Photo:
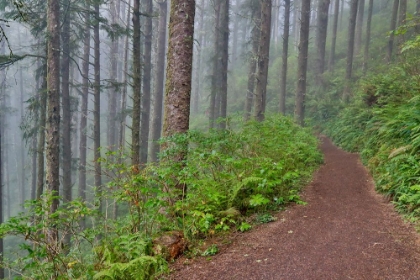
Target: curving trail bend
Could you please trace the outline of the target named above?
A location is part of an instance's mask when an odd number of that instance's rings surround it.
[[[304,206],[296,205],[279,214],[277,221],[257,228],[239,236],[209,261],[204,258],[198,258],[185,265],[182,258],[174,264],[170,279],[215,279],[219,280],[226,279],[294,279],[363,279],[370,280],[374,279],[411,280],[420,279],[420,237],[411,225],[407,224],[381,196],[375,193],[372,179],[360,161],[358,155],[345,152],[333,145],[329,139],[323,138],[322,149],[325,155],[325,163],[315,175],[313,181],[304,191],[303,198],[308,204]]]

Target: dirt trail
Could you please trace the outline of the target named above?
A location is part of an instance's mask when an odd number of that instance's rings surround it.
[[[419,236],[410,225],[405,224],[395,212],[391,204],[384,202],[383,198],[375,193],[372,179],[359,161],[358,155],[344,152],[333,145],[328,139],[324,139],[322,149],[325,154],[325,163],[315,175],[313,182],[306,189],[302,197],[309,203],[305,206],[297,205],[280,214],[277,221],[262,226],[255,230],[239,235],[232,244],[222,249],[220,253],[209,260],[202,258],[195,259],[188,265],[184,265],[185,259],[180,259],[173,267],[174,271],[169,279],[217,279],[333,279],[401,279],[408,280],[420,279],[420,247]]]

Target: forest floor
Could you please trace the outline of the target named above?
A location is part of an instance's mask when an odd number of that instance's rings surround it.
[[[367,279],[400,279],[409,280],[420,279],[420,235],[416,233],[413,226],[405,222],[395,211],[392,205],[383,197],[375,192],[372,178],[361,163],[357,154],[346,153],[333,145],[329,139],[324,138],[321,148],[325,155],[325,164],[319,169],[310,185],[305,188],[302,197],[308,205],[295,205],[278,214],[277,221],[259,226],[248,232],[239,234],[227,245],[221,246],[218,254],[210,258],[202,257],[191,259],[181,257],[171,266],[172,272],[168,279],[214,279],[218,280],[227,279]]]

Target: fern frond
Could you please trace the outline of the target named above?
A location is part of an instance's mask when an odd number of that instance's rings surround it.
[[[403,154],[412,149],[412,145],[405,145],[407,146],[403,146],[393,150],[388,157],[388,159],[389,159],[393,158],[401,154]]]

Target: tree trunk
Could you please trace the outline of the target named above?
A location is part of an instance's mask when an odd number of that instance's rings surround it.
[[[126,36],[125,44],[124,59],[124,82],[122,95],[121,100],[121,121],[119,133],[119,146],[122,151],[124,150],[125,143],[125,139],[126,117],[126,101],[127,97],[128,77],[128,72],[129,40],[129,36]],[[126,23],[127,30],[129,28],[130,24],[130,20],[131,14],[130,9],[131,11],[131,0],[129,0],[128,7]]]
[[[195,0],[172,0],[170,14],[168,48],[166,89],[165,100],[165,109],[163,131],[165,138],[177,134],[182,134],[187,132],[189,128],[190,102],[191,82],[193,54],[195,4]],[[178,162],[182,162],[186,157],[187,147],[187,142],[184,147],[180,147],[180,152],[172,159]],[[184,195],[186,191],[184,184],[179,184],[176,186]]]
[[[147,163],[148,151],[150,112],[151,83],[151,78],[152,40],[152,24],[153,8],[153,4],[152,0],[145,0],[145,9],[146,17],[144,25],[144,69],[143,86],[141,118],[140,149],[140,163]]]
[[[72,200],[71,163],[72,154],[71,151],[71,121],[70,88],[70,19],[70,0],[65,0],[64,3],[66,14],[63,15],[63,21],[61,37],[62,39],[62,59],[61,63],[62,87],[62,109],[63,113],[62,122],[62,154],[63,158],[62,163],[63,187],[63,198],[64,202],[68,202]]]
[[[256,82],[256,91],[255,102],[254,109],[255,107],[254,115],[256,120],[260,122],[264,120],[265,116],[266,99],[266,95],[268,76],[269,52],[270,48],[271,22],[271,18],[272,4],[271,0],[261,0],[261,33],[259,43],[258,60]]]
[[[373,0],[369,0],[368,14],[366,30],[366,37],[364,49],[363,71],[365,74],[366,72],[368,67],[369,55],[369,49],[371,34],[371,27],[373,8]]]
[[[112,151],[114,151],[116,147],[116,125],[117,103],[117,90],[118,88],[116,84],[118,83],[118,67],[119,45],[119,38],[117,35],[114,39],[113,37],[110,48],[110,81],[111,85],[108,92],[108,111],[107,138],[107,142],[108,148]],[[118,4],[120,0],[111,0],[109,4],[110,6],[111,24],[119,24],[119,13]]]
[[[237,61],[238,55],[238,38],[239,28],[238,28],[240,16],[238,15],[239,5],[238,1],[235,2],[233,17],[234,15],[233,22],[233,26],[232,45],[232,57],[230,65],[230,67],[235,66]]]
[[[329,65],[329,70],[332,71],[333,71],[334,66],[335,62],[335,54],[336,44],[337,34],[338,24],[339,12],[340,0],[335,0],[334,11],[333,27],[332,36],[331,50],[330,54]]]
[[[294,42],[295,50],[297,50],[299,42],[300,23],[299,14],[299,8],[301,0],[294,0]]]
[[[199,34],[198,38],[197,51],[197,58],[195,59],[196,63],[196,69],[193,73],[193,80],[195,80],[194,88],[193,93],[194,93],[194,97],[192,99],[192,110],[193,114],[197,115],[199,112],[200,89],[201,75],[201,62],[203,46],[204,43],[203,38],[205,30],[204,29],[204,20],[205,0],[202,0],[201,3],[200,8],[197,10],[200,10],[200,18],[198,30]]]
[[[248,76],[247,89],[244,112],[244,121],[248,121],[250,119],[252,108],[255,92],[255,86],[257,66],[257,60],[259,44],[260,34],[261,7],[259,1],[255,0],[252,2],[254,5],[252,9],[252,14],[251,19],[253,26],[251,33],[251,40],[252,48],[251,52],[249,56],[249,63]]]
[[[58,0],[48,0],[47,9],[47,23],[48,39],[47,46],[48,50],[47,61],[47,94],[48,98],[47,123],[46,138],[47,142],[46,151],[46,187],[54,196],[50,210],[51,214],[57,210],[59,203],[58,199],[60,182],[59,179],[60,133],[60,6]],[[52,229],[48,233],[49,242],[53,249],[59,246],[57,229]]]
[[[141,62],[140,39],[140,0],[134,0],[133,13],[133,56],[133,75],[132,73],[133,81],[133,101],[132,124],[132,165],[134,169],[138,169],[140,162],[140,127],[141,105]]]
[[[4,216],[3,211],[4,207],[3,202],[5,201],[3,197],[4,193],[3,174],[3,146],[4,146],[2,133],[3,133],[4,124],[3,119],[4,119],[3,114],[2,101],[4,97],[4,84],[2,83],[0,87],[0,225],[2,225],[4,220]],[[3,238],[0,238],[0,262],[3,262],[4,250]],[[1,265],[0,270],[0,279],[4,279],[4,269]],[[0,54],[4,56],[4,50],[5,48],[3,43],[0,49]],[[5,75],[3,69],[1,72],[1,79],[4,80]]]
[[[94,32],[94,108],[93,112],[94,120],[94,130],[93,134],[94,148],[94,166],[95,170],[94,177],[94,185],[96,189],[96,195],[99,199],[99,208],[100,214],[103,210],[102,195],[101,168],[100,160],[101,154],[100,149],[101,145],[100,138],[100,96],[101,92],[100,75],[100,46],[99,25],[99,21],[95,20],[93,28]],[[99,3],[94,3],[94,14],[96,19],[99,19],[100,15],[99,10]]]
[[[407,0],[400,0],[399,8],[399,12],[398,21],[399,21],[398,26],[400,27],[406,24],[407,3]],[[405,41],[404,34],[399,34],[398,37],[398,45],[401,46],[404,42]]]
[[[290,18],[290,0],[284,0],[285,5],[284,8],[285,9],[284,16],[283,42],[282,59],[281,82],[280,83],[280,102],[279,107],[280,111],[284,116],[286,113],[286,106],[287,84],[287,80],[288,58],[289,40]]]
[[[310,4],[310,0],[302,0],[301,11],[301,20],[300,37],[298,59],[297,82],[295,112],[295,118],[296,122],[302,126],[304,125],[305,98],[306,92],[307,61],[308,55],[309,36],[310,10],[311,12]]]
[[[360,51],[362,43],[363,28],[364,14],[365,0],[359,0],[358,3],[358,9],[356,22],[355,37],[355,52],[357,55]]]
[[[159,27],[157,56],[155,76],[154,96],[153,119],[151,135],[151,139],[152,141],[151,146],[150,159],[152,162],[156,162],[159,151],[160,145],[156,142],[161,138],[162,118],[162,108],[164,89],[165,63],[166,36],[167,32],[167,28],[166,24],[167,20],[167,12],[168,4],[166,0],[159,3]]]
[[[352,77],[353,55],[354,57],[355,35],[355,28],[356,24],[357,10],[358,0],[352,0],[350,4],[350,14],[349,18],[348,37],[347,55],[346,74],[346,88],[344,94],[346,99],[350,93],[349,88]]]
[[[43,194],[45,181],[44,172],[45,169],[44,164],[45,139],[46,133],[46,121],[47,99],[46,93],[47,91],[47,66],[48,65],[44,64],[43,69],[43,76],[42,74],[43,81],[40,92],[40,98],[39,121],[39,135],[37,151],[38,155],[38,163],[37,161],[38,170],[36,188],[36,199],[40,199],[42,194]]]
[[[84,45],[83,49],[82,72],[82,82],[81,105],[80,134],[79,155],[79,176],[78,180],[79,184],[78,194],[82,201],[86,201],[86,172],[87,150],[87,131],[88,109],[89,86],[90,44],[91,37],[90,24],[90,5],[87,0],[86,7],[86,11],[84,15]],[[82,221],[81,227],[84,228],[84,221]]]
[[[214,35],[214,50],[212,71],[211,82],[210,106],[209,113],[209,128],[215,128],[215,123],[218,117],[218,114],[220,110],[218,100],[218,95],[220,94],[219,89],[220,91],[220,85],[218,79],[218,72],[220,68],[219,63],[220,65],[220,43],[221,37],[219,33],[220,31],[220,16],[221,4],[223,0],[215,0],[214,3],[215,16]]]
[[[219,30],[220,42],[220,62],[219,66],[220,68],[218,72],[219,78],[220,92],[219,90],[220,98],[220,114],[219,116],[223,119],[220,123],[220,129],[226,129],[227,105],[228,83],[228,71],[229,49],[229,0],[222,0],[220,14],[220,26]]]
[[[323,85],[322,79],[322,75],[325,69],[325,50],[327,34],[328,24],[328,13],[330,4],[330,0],[319,0],[318,5],[317,27],[316,38],[317,62],[316,77],[316,81],[317,85]]]
[[[399,0],[394,0],[390,26],[390,33],[388,43],[387,52],[387,56],[386,58],[388,63],[390,63],[392,59],[394,42],[394,34],[397,24],[397,19],[399,3]]]
[[[419,21],[420,15],[420,0],[417,0],[416,3],[416,11],[415,15],[417,22]],[[415,31],[418,35],[420,32],[420,24],[418,23],[415,26]]]

